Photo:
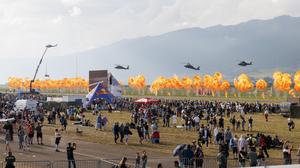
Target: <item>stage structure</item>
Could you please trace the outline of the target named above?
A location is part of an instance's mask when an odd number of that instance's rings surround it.
[[[90,91],[86,97],[88,99],[87,101],[89,105],[93,100],[98,99],[106,99],[108,103],[109,102],[111,103],[113,98],[116,97],[121,97],[122,95],[122,89],[120,84],[116,78],[109,72],[106,70],[92,70],[94,71],[89,71],[89,91]]]

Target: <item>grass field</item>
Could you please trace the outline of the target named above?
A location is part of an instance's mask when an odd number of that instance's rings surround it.
[[[170,128],[160,127],[161,143],[159,144],[153,144],[149,142],[144,142],[144,144],[139,144],[136,130],[132,130],[133,134],[130,138],[128,147],[134,149],[138,151],[145,150],[160,153],[167,156],[172,156],[172,151],[178,144],[189,143],[197,139],[198,134],[194,131],[187,131],[183,129],[174,128]],[[95,128],[87,127],[76,126],[69,124],[67,133],[62,136],[67,136],[75,140],[81,140],[89,142],[94,142],[104,144],[114,144],[113,139],[112,128],[112,124],[117,121],[122,123],[130,122],[130,112],[116,112],[112,113],[102,112],[103,115],[107,116],[109,122],[108,126],[105,131],[96,131]],[[283,118],[282,116],[274,114],[270,115],[269,122],[265,122],[263,114],[257,114],[253,116],[254,118],[254,125],[253,134],[260,132],[273,136],[278,135],[280,139],[288,140],[294,144],[294,152],[293,156],[295,156],[298,148],[300,145],[300,127],[298,127],[300,124],[300,119],[294,119],[296,127],[292,132],[289,132],[287,128],[287,118]],[[203,148],[206,156],[216,156],[217,152],[218,146],[210,144],[209,148]],[[282,158],[282,150],[278,149],[274,150],[270,150],[269,153],[271,158]],[[53,135],[54,130],[56,126],[46,126],[45,133]],[[85,115],[94,123],[95,123],[96,116],[89,113]],[[84,131],[83,135],[76,135],[75,131],[76,127],[77,127]],[[239,131],[235,134],[246,134],[249,132],[243,132]],[[229,125],[228,117],[226,119],[225,125]],[[125,145],[123,144],[116,144],[116,146],[121,145]]]

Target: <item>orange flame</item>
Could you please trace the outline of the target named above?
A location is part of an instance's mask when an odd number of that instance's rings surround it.
[[[134,77],[129,77],[128,82],[129,87],[137,89],[141,89],[145,88],[146,84],[146,80],[144,76],[143,75],[139,75]]]
[[[237,90],[241,92],[246,92],[250,91],[253,87],[253,84],[251,80],[248,76],[249,75],[243,74],[242,74],[236,79],[234,79],[234,85]]]
[[[294,85],[294,90],[300,93],[300,70],[296,72],[294,76],[294,81],[295,87]]]
[[[89,84],[88,83],[86,80],[80,77],[75,77],[77,78],[65,78],[61,80],[51,80],[53,79],[40,80],[38,79],[32,83],[32,88],[44,90],[45,89],[87,89]],[[10,77],[8,80],[8,84],[9,88],[14,89],[29,89],[30,85],[30,80],[26,78],[24,78]]]
[[[256,88],[261,91],[262,91],[266,89],[268,85],[266,81],[262,79],[259,79],[256,83]]]
[[[291,75],[287,73],[277,72],[276,71],[273,75],[274,80],[273,85],[276,90],[286,92],[290,91],[292,82],[291,77]]]

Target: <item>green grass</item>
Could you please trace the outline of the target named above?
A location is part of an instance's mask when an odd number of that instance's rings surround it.
[[[171,156],[173,150],[178,144],[189,143],[197,139],[197,133],[193,131],[186,131],[183,129],[172,128],[168,128],[160,127],[161,140],[161,144],[153,144],[149,142],[144,142],[144,144],[139,144],[136,130],[133,130],[133,134],[130,138],[128,147],[138,151],[145,150],[160,153],[167,156]],[[298,127],[300,124],[300,119],[293,119],[296,125],[295,129],[291,132],[288,131],[287,126],[287,119],[279,115],[270,115],[269,122],[265,122],[262,114],[253,115],[254,119],[254,127],[251,133],[255,134],[259,132],[274,136],[278,135],[281,139],[288,140],[295,145],[294,146],[297,150],[300,143],[300,127]],[[76,135],[75,130],[76,127],[69,124],[69,131],[63,136],[67,136],[76,140],[80,140],[104,144],[113,144],[112,125],[115,122],[130,122],[130,112],[125,112],[117,113],[119,112],[111,113],[103,112],[103,115],[107,116],[109,121],[108,126],[105,131],[95,131],[95,128],[82,127],[78,127],[84,131],[84,136]],[[209,148],[204,148],[204,152],[206,156],[216,156],[217,152],[218,146],[211,144]],[[277,149],[275,150],[270,150],[269,153],[271,158],[282,158],[282,149]],[[52,135],[54,131],[55,127],[46,127],[46,132]],[[94,124],[96,116],[89,114],[86,115]],[[236,134],[247,134],[248,132],[237,131]],[[225,125],[229,125],[228,117],[226,119]],[[292,155],[295,156],[295,150]],[[184,121],[178,121],[181,123]],[[123,144],[117,144],[118,146]]]

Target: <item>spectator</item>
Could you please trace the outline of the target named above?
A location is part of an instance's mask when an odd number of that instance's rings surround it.
[[[39,122],[35,129],[37,133],[37,139],[38,145],[43,145],[43,138],[42,127],[43,127]]]
[[[244,148],[243,146],[239,152],[239,163],[240,167],[245,167],[247,155],[247,153]]]
[[[147,164],[147,160],[148,158],[145,150],[143,151],[142,160],[142,168],[146,168]]]
[[[68,143],[68,145],[66,149],[68,162],[68,167],[71,168],[71,163],[73,166],[73,168],[76,168],[76,165],[74,156],[73,151],[76,150],[76,145],[77,144],[73,143],[74,144]]]
[[[135,164],[135,168],[140,168],[141,157],[140,156],[139,152],[137,152],[136,155]]]
[[[225,153],[223,152],[225,151],[219,150],[219,152],[217,156],[217,163],[219,168],[227,168],[227,158]]]
[[[238,157],[238,138],[236,134],[232,139],[231,137],[230,144],[231,149],[232,148],[234,159],[237,159]]]
[[[264,166],[265,157],[262,149],[260,147],[259,152],[257,158],[257,166]]]
[[[291,147],[287,144],[288,142],[286,141],[283,146],[283,157],[284,163],[285,165],[289,165],[292,164],[292,160],[291,153],[293,148],[293,144]]]
[[[250,167],[254,167],[257,166],[257,155],[254,148],[251,148],[248,154],[248,156],[250,163]]]
[[[15,168],[14,161],[15,163],[16,159],[12,154],[12,152],[8,152],[8,156],[6,156],[5,161],[6,161],[6,165],[5,168]]]
[[[204,155],[201,147],[199,146],[198,145],[195,151],[194,156],[195,160],[196,168],[202,168],[203,164]]]
[[[59,146],[61,138],[61,135],[58,129],[55,129],[55,151],[58,152],[59,152]]]
[[[119,124],[120,123],[116,122],[113,127],[114,141],[116,145],[117,143],[118,138],[119,140],[119,133],[120,131]]]

